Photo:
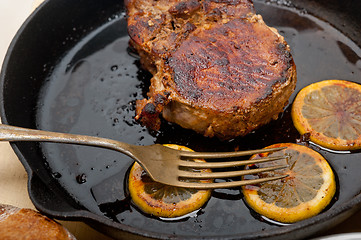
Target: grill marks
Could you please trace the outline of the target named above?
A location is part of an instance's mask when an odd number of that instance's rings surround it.
[[[131,43],[141,56],[142,66],[150,71],[153,75],[148,99],[139,100],[137,104],[137,119],[150,128],[157,130],[160,126],[159,114],[162,114],[165,119],[210,137],[215,136],[226,139],[244,135],[275,118],[282,111],[295,87],[296,77],[295,67],[288,45],[275,29],[268,27],[259,15],[255,15],[253,4],[248,0],[206,0],[170,1],[160,0],[156,1],[130,0],[125,3],[128,9],[128,28],[131,38]],[[165,92],[167,99],[160,104],[155,102],[156,96]],[[152,111],[147,111],[149,104],[153,104]],[[275,98],[277,102],[271,100]]]
[[[240,19],[235,19],[223,25],[214,25],[209,30],[199,29],[187,38],[178,49],[171,54],[167,64],[172,72],[176,90],[185,98],[190,101],[200,101],[200,104],[208,104],[210,108],[217,109],[220,105],[230,107],[224,111],[229,111],[232,105],[244,103],[244,99],[250,104],[258,99],[266,98],[275,83],[274,79],[284,80],[284,72],[280,71],[280,68],[287,70],[287,66],[288,62],[293,61],[291,57],[285,61],[278,60],[284,53],[283,48],[274,48],[272,43],[280,40],[273,32],[269,31],[267,26],[259,23],[256,19],[252,25],[248,20]],[[284,46],[283,42],[279,44]]]

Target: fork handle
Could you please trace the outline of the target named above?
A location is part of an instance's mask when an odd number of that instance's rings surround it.
[[[121,152],[133,158],[131,151],[133,145],[109,139],[84,135],[46,131],[12,126],[4,124],[0,124],[0,141],[7,141],[11,142],[14,141],[31,141],[46,142],[63,143],[83,145],[94,146],[116,150]]]

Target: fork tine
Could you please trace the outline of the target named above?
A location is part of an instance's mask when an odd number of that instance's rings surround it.
[[[281,169],[288,167],[287,165],[276,165],[278,166],[269,167],[254,169],[243,170],[235,171],[215,172],[198,172],[184,171],[180,171],[179,176],[180,177],[188,178],[203,179],[225,178],[230,177],[235,177],[252,174]]]
[[[244,151],[226,152],[197,152],[179,151],[180,156],[186,158],[200,158],[207,159],[214,158],[212,159],[221,158],[230,158],[244,156],[251,155],[268,152],[273,152],[281,150],[287,148],[285,147],[277,147],[279,148],[275,148],[261,149]]]
[[[230,182],[209,183],[198,183],[182,182],[178,181],[176,185],[178,187],[190,188],[199,189],[207,189],[228,188],[232,188],[246,185],[250,185],[272,181],[282,179],[289,176],[290,175],[283,175],[279,176],[271,177],[255,179],[247,180],[234,181]]]
[[[179,165],[183,167],[200,168],[222,168],[240,166],[265,162],[278,160],[285,159],[285,157],[283,156],[278,156],[274,157],[266,157],[258,159],[245,160],[237,161],[215,162],[199,162],[187,161],[183,160],[179,161]]]

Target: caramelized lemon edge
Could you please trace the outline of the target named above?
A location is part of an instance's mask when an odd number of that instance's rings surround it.
[[[284,223],[292,223],[312,217],[320,213],[323,209],[327,207],[332,200],[336,191],[336,183],[334,174],[332,169],[326,160],[318,153],[311,149],[307,149],[307,153],[315,159],[315,163],[322,169],[322,177],[324,182],[316,195],[311,201],[303,202],[295,207],[285,208],[277,206],[273,203],[267,203],[260,198],[257,191],[258,187],[251,187],[247,186],[243,187],[244,200],[245,200],[249,207],[261,215],[273,220]],[[286,146],[298,151],[302,151],[302,149],[307,147],[295,144],[276,144],[268,147],[275,147]]]
[[[195,190],[195,193],[192,193],[190,198],[175,203],[167,203],[161,200],[153,198],[154,197],[144,191],[145,183],[141,179],[142,172],[144,171],[138,163],[134,163],[131,169],[129,176],[129,190],[132,200],[136,206],[146,213],[158,217],[168,218],[172,218],[179,217],[197,210],[201,208],[209,199],[211,195],[211,190]],[[164,146],[187,151],[194,151],[189,148],[183,146],[172,144],[165,144]],[[169,187],[169,189],[172,189],[176,190],[180,188],[173,187]],[[173,192],[171,194],[179,194]]]
[[[321,146],[329,149],[338,150],[356,150],[361,148],[361,134],[358,139],[352,141],[339,138],[334,138],[328,137],[322,133],[314,130],[302,113],[302,108],[304,105],[304,100],[307,95],[314,91],[317,91],[323,87],[327,86],[338,85],[355,89],[361,93],[361,85],[356,83],[351,82],[344,80],[326,80],[314,83],[303,88],[297,95],[293,103],[291,112],[291,116],[295,127],[301,135],[310,134],[309,139],[313,142]]]

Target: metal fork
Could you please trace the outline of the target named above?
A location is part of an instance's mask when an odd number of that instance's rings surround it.
[[[202,189],[229,188],[251,184],[255,184],[280,179],[286,177],[286,175],[248,180],[244,180],[210,183],[199,182],[194,181],[190,182],[184,181],[184,179],[212,179],[236,177],[250,174],[254,174],[267,171],[271,171],[287,167],[284,165],[280,165],[272,167],[245,170],[212,172],[192,171],[184,170],[188,168],[194,169],[225,168],[278,160],[285,158],[283,157],[266,157],[261,159],[217,162],[204,162],[188,161],[191,159],[197,158],[208,159],[231,158],[281,150],[282,148],[275,148],[255,150],[231,152],[191,152],[172,149],[159,144],[144,146],[133,145],[118,141],[104,138],[82,135],[45,131],[18,127],[2,124],[0,124],[0,141],[29,141],[50,142],[76,144],[100,147],[115,150],[127,155],[139,163],[147,172],[153,180],[168,185],[179,187]]]

